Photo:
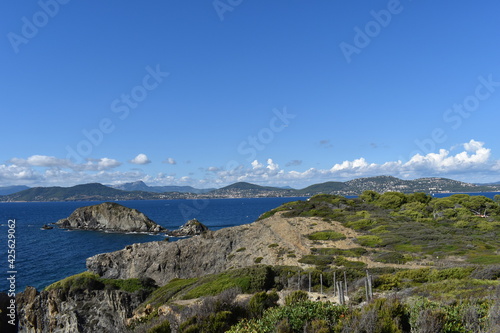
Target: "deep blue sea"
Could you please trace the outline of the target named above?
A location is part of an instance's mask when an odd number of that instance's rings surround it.
[[[41,289],[46,286],[65,277],[85,271],[85,258],[101,253],[119,250],[130,244],[163,240],[165,235],[126,234],[85,231],[71,231],[55,228],[51,230],[41,230],[40,226],[55,222],[70,215],[76,208],[100,203],[102,202],[24,202],[22,203],[0,203],[0,291],[6,292],[9,288],[8,277],[9,265],[7,253],[8,249],[8,219],[15,219],[16,258],[15,262],[16,290],[21,292],[28,285]],[[176,229],[190,219],[196,218],[213,230],[254,222],[261,214],[286,202],[297,200],[304,198],[253,198],[249,199],[172,200],[136,201],[117,201],[122,205],[139,210],[157,223],[170,230]]]
[[[458,193],[438,193],[431,195],[436,198],[441,198],[449,196],[455,194],[465,194],[473,196],[481,195],[489,198],[493,199],[495,195],[500,195],[500,192],[486,192],[482,193],[474,192],[462,192]]]

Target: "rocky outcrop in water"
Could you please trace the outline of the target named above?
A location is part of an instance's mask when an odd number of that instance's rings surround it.
[[[179,237],[191,236],[200,235],[210,230],[209,229],[209,228],[200,222],[196,219],[192,219],[187,222],[178,229],[170,232],[168,233],[170,236]]]
[[[59,289],[39,292],[33,287],[27,287],[24,292],[18,294],[16,298],[18,310],[19,332],[36,333],[52,332],[59,333],[127,332],[126,319],[132,316],[134,309],[145,300],[146,295],[139,293],[130,293],[120,290],[83,290],[76,292],[70,292]]]
[[[157,233],[166,231],[166,229],[152,221],[145,215],[137,210],[120,205],[116,203],[107,202],[100,204],[91,206],[81,207],[77,209],[67,218],[59,220],[55,224],[62,228],[71,229],[93,230],[102,231],[125,232],[150,232]]]

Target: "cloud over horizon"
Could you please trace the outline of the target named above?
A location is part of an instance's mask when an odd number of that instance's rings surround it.
[[[129,161],[130,163],[139,165],[143,165],[150,164],[151,162],[151,161],[147,156],[146,154],[141,153],[136,156],[136,157]]]
[[[362,157],[333,164],[329,169],[309,168],[301,171],[295,170],[284,170],[270,157],[265,162],[253,161],[248,165],[238,164],[229,169],[221,167],[203,167],[203,174],[198,178],[191,174],[185,175],[166,174],[162,172],[155,174],[147,174],[140,170],[115,170],[124,164],[112,158],[88,159],[85,163],[77,164],[67,159],[62,159],[51,156],[35,155],[25,158],[13,158],[0,165],[0,186],[18,185],[45,186],[61,185],[68,186],[84,183],[96,182],[112,184],[142,180],[152,185],[187,185],[202,187],[212,187],[223,186],[236,182],[243,181],[266,185],[286,185],[298,187],[331,180],[343,181],[355,178],[388,175],[406,179],[425,177],[446,177],[464,181],[479,182],[483,180],[499,181],[500,161],[492,159],[491,149],[485,147],[485,142],[472,140],[451,149],[441,149],[437,152],[424,155],[416,154],[405,162],[399,160],[380,163],[371,163]],[[145,154],[138,154],[130,163],[141,165],[152,163]],[[305,164],[302,160],[294,160],[285,164],[286,168],[293,166],[299,167]]]

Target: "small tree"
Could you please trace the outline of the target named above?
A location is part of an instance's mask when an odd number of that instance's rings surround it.
[[[370,190],[367,190],[363,192],[359,197],[363,202],[370,203],[376,201],[380,196],[380,194],[374,191]]]
[[[407,202],[407,198],[406,198],[405,194],[397,192],[387,192],[383,194],[376,200],[377,204],[383,208],[388,209],[398,209],[404,204]]]

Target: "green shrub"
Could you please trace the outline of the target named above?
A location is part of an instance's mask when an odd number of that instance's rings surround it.
[[[359,236],[357,239],[357,241],[360,245],[368,247],[375,247],[380,246],[383,242],[381,238],[377,236],[370,235],[367,235],[363,236]]]
[[[309,300],[308,293],[305,292],[300,290],[296,290],[298,291],[295,291],[285,297],[285,305],[291,305],[307,301]]]
[[[366,264],[362,262],[358,261],[351,261],[341,256],[339,256],[334,260],[334,264],[337,266],[342,266],[348,268],[362,268],[366,267]]]
[[[254,259],[254,263],[258,264],[259,263],[263,260],[263,257],[258,257]]]
[[[264,292],[259,292],[254,295],[250,300],[248,306],[248,310],[252,318],[260,318],[265,310],[269,308],[277,306],[277,303],[279,299],[279,295],[274,291],[270,293]]]
[[[392,298],[387,299],[383,298],[375,300],[362,308],[361,310],[352,312],[348,319],[342,322],[343,329],[347,329],[353,327],[357,328],[356,332],[374,332],[395,333],[410,332],[409,315],[407,307],[398,300],[400,299]]]
[[[77,274],[56,282],[46,287],[45,290],[61,289],[65,292],[80,292],[86,290],[120,289],[130,293],[142,290],[149,292],[153,291],[156,287],[154,280],[150,279],[105,279],[98,276],[97,274],[89,272],[82,272],[84,273]]]
[[[133,292],[144,289],[145,288],[139,279],[128,279],[124,280],[114,279],[101,279],[101,280],[104,284],[112,287],[115,289],[120,289],[129,292]]]
[[[475,264],[488,265],[496,264],[500,264],[500,255],[482,255],[478,256],[471,256],[468,261]]]
[[[500,279],[500,265],[491,265],[489,266],[483,267],[479,267],[474,270],[471,275],[472,278],[479,279],[492,280],[496,280]]]
[[[406,196],[402,193],[396,192],[387,192],[379,196],[376,202],[380,207],[387,209],[398,209],[404,204],[408,201],[407,200]]]
[[[246,247],[244,247],[237,249],[236,252],[242,252],[246,250]]]
[[[312,322],[316,322],[315,326],[322,329],[326,326],[332,328],[337,326],[348,311],[347,307],[328,303],[308,301],[301,301],[280,307],[276,307],[266,310],[260,319],[243,320],[231,328],[228,332],[233,333],[253,333],[298,332],[313,332],[309,330],[305,331],[305,325],[309,326]]]
[[[367,230],[371,228],[375,223],[376,222],[370,219],[358,219],[360,220],[352,221],[347,223],[346,226],[356,230]]]
[[[170,299],[183,290],[191,286],[200,280],[197,278],[192,278],[190,279],[173,279],[163,286],[153,291],[144,304],[150,304],[153,306],[158,306],[162,304],[167,303]]]
[[[368,253],[369,252],[365,249],[360,247],[356,248],[347,249],[329,248],[312,248],[311,250],[314,254],[325,255],[337,256],[354,257],[359,257]]]
[[[330,231],[326,230],[328,231],[321,231],[313,233],[307,236],[309,240],[331,240],[333,241],[346,239],[346,236],[341,233],[339,233],[334,231]]]
[[[239,288],[245,293],[251,293],[272,288],[274,284],[274,273],[273,268],[269,266],[259,265],[260,266],[255,266],[226,271],[222,273],[208,276],[199,279],[195,286],[194,286],[181,297],[184,299],[189,299],[198,298],[204,296],[210,296],[219,294],[224,291],[233,288]]]
[[[329,265],[334,262],[334,257],[326,255],[306,255],[297,261],[300,263],[308,264],[312,265],[323,266]]]
[[[147,331],[149,333],[171,333],[170,321],[166,320],[159,324],[160,325],[155,326]]]
[[[405,256],[398,252],[384,252],[373,256],[373,260],[376,261],[386,263],[400,264],[404,264],[407,260],[406,260]]]

